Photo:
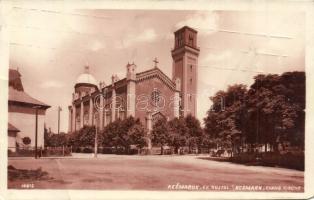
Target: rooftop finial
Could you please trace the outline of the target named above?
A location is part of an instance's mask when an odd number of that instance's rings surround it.
[[[157,68],[157,64],[160,62],[156,59],[158,58],[156,56],[155,59],[153,61],[155,64],[155,66],[153,67]]]
[[[89,73],[89,66],[87,64],[84,69],[85,73]]]

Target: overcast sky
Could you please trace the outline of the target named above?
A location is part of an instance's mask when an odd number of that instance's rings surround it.
[[[304,60],[304,13],[280,12],[202,11],[162,11],[84,10],[77,10],[27,9],[16,7],[11,10],[9,26],[10,30],[10,68],[18,68],[22,75],[22,79],[25,91],[34,97],[52,106],[47,112],[46,123],[55,133],[57,129],[57,106],[62,106],[61,119],[61,131],[68,131],[68,107],[71,103],[73,89],[76,79],[82,72],[86,63],[90,64],[90,71],[97,81],[104,81],[110,83],[111,74],[116,74],[122,79],[125,75],[127,62],[136,62],[138,72],[154,67],[153,59],[157,57],[159,61],[159,67],[171,78],[172,63],[171,52],[174,42],[173,32],[184,25],[190,26],[198,31],[198,45],[200,49],[198,75],[198,118],[202,121],[211,103],[208,98],[219,90],[226,89],[228,85],[239,83],[250,85],[253,81],[253,76],[259,72],[264,73],[281,73],[287,71],[304,71],[305,67]]]

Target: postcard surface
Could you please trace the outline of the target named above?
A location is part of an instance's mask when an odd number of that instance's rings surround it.
[[[60,2],[23,3],[17,2],[3,2],[1,17],[1,92],[1,129],[3,133],[1,143],[0,199],[172,199],[307,198],[313,197],[313,184],[310,180],[313,175],[313,124],[313,106],[310,99],[313,95],[313,12],[313,2],[288,1],[279,3],[239,1],[235,4],[212,1],[194,3],[189,1],[157,2],[82,2],[77,4]]]

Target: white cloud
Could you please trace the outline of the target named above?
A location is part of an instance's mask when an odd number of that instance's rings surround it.
[[[49,80],[44,82],[39,86],[42,88],[60,88],[64,86],[61,82],[54,80]]]
[[[157,38],[157,34],[156,34],[155,30],[150,28],[151,29],[147,29],[142,32],[138,34],[134,33],[127,35],[127,36],[117,43],[116,42],[116,47],[119,48],[125,48],[129,47],[138,43],[148,42],[152,42],[153,41]]]
[[[196,29],[203,30],[199,33],[206,34],[210,34],[216,31],[218,26],[218,22],[219,18],[217,13],[209,11],[210,12],[198,12],[194,14],[189,16],[184,20],[176,24],[176,28],[179,28],[183,26],[189,26]]]

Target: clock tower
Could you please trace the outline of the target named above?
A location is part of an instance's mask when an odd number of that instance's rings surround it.
[[[185,26],[175,32],[174,31],[175,41],[174,48],[171,53],[172,53],[173,63],[172,76],[173,80],[179,79],[181,83],[181,90],[180,116],[186,116],[189,114],[196,117],[197,107],[197,101],[196,97],[197,93],[198,62],[198,58],[200,50],[197,45],[197,31],[187,26]]]

